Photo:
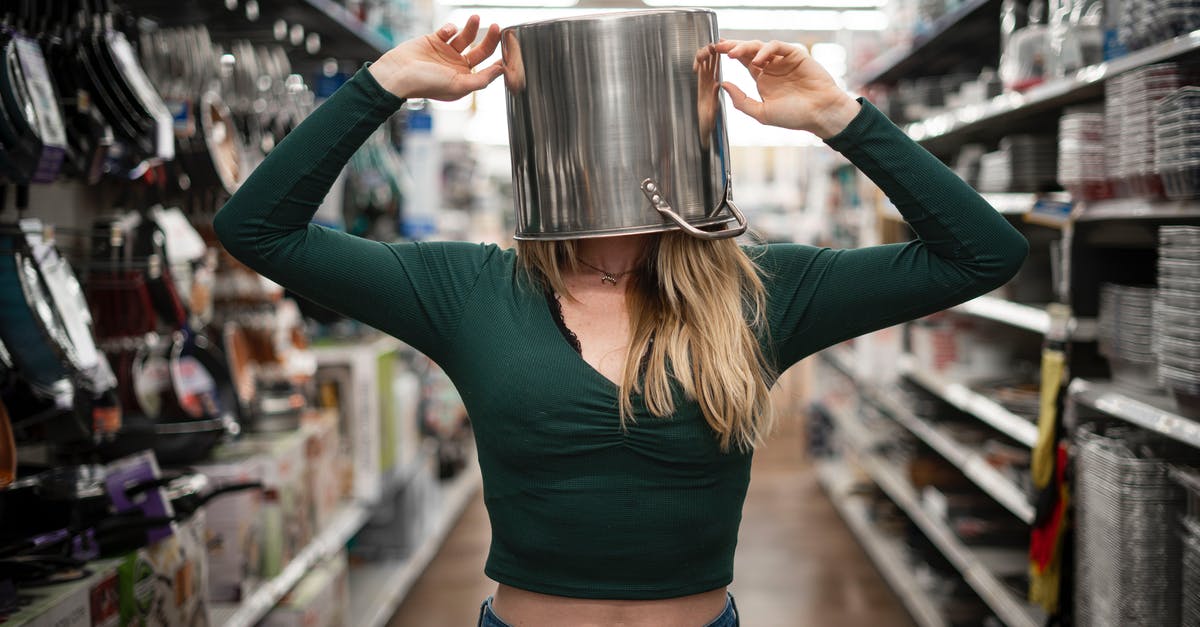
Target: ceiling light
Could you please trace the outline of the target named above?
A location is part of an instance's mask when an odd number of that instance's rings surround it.
[[[849,30],[881,30],[886,27],[887,19],[883,12],[872,10],[848,11],[812,9],[796,10],[770,9],[734,9],[716,8],[718,26],[723,31],[790,31],[803,32]],[[469,7],[463,6],[452,9],[445,19],[456,24],[462,24],[470,15],[479,14],[483,24],[496,23],[504,27],[530,22],[609,12],[623,9],[570,8],[547,8],[484,6]]]
[[[740,0],[706,0],[702,6],[711,8],[732,7],[749,9],[764,8],[875,8],[884,6],[887,0],[754,0],[747,2]],[[641,0],[646,5],[652,7],[695,7],[696,3],[685,0]]]

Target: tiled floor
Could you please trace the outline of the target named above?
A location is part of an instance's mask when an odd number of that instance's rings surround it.
[[[865,627],[908,626],[911,622],[901,605],[879,577],[818,486],[813,469],[803,462],[801,430],[795,424],[782,428],[756,456],[751,484],[744,511],[732,590],[737,597],[744,627],[799,627],[816,626]],[[490,533],[486,514],[480,497],[469,508],[441,551],[390,623],[392,627],[468,627],[475,624],[479,604],[496,586],[482,574]]]

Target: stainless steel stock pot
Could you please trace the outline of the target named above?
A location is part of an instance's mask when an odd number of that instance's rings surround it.
[[[683,9],[606,13],[523,24],[505,29],[501,38],[517,218],[516,239],[551,240],[641,233],[681,229],[697,237],[713,239],[737,236],[746,230],[745,219],[731,201],[729,149],[720,92],[720,58],[710,47],[717,39],[716,15],[710,10]]]

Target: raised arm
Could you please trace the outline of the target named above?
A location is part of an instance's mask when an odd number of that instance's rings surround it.
[[[278,283],[329,308],[395,335],[435,358],[456,329],[463,301],[494,248],[460,243],[428,243],[386,244],[360,238],[309,223],[347,160],[407,96],[452,100],[482,87],[499,75],[498,65],[473,74],[470,69],[489,56],[498,42],[498,27],[492,26],[480,45],[464,53],[478,33],[478,17],[470,19],[460,34],[451,24],[436,33],[401,44],[366,69],[361,70],[281,142],[218,213],[213,224],[223,246],[243,263]]]
[[[756,251],[768,285],[770,329],[778,365],[781,369],[818,350],[851,337],[944,309],[1002,286],[1018,271],[1028,252],[1028,241],[980,196],[936,158],[915,143],[869,103],[852,101],[801,48],[775,42],[723,42],[724,50],[750,67],[764,100],[761,104],[730,88],[733,105],[765,123],[812,131],[845,155],[886,193],[918,236],[915,242],[850,250],[821,249],[798,245],[770,245]]]

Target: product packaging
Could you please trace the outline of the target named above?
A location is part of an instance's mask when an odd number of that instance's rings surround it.
[[[82,580],[49,586],[20,589],[21,607],[11,615],[0,612],[0,624],[22,625],[26,627],[115,627],[120,624],[120,602],[118,589],[117,560],[104,560],[87,564],[91,575]]]
[[[316,565],[260,623],[260,627],[342,627],[350,624],[348,560],[344,551]]]
[[[173,524],[175,534],[146,548],[140,549],[123,558],[118,568],[120,599],[120,625],[127,626],[185,625],[199,627],[208,625],[207,556],[205,545],[205,516],[202,508],[185,522]]]
[[[208,555],[208,584],[210,600],[220,602],[238,602],[256,586],[261,576],[261,520],[263,495],[261,490],[244,490],[223,495],[207,504],[205,508],[207,521],[205,543]],[[214,450],[215,461],[195,466],[196,470],[207,476],[215,486],[261,481],[263,476],[263,457],[239,447],[225,446]]]

